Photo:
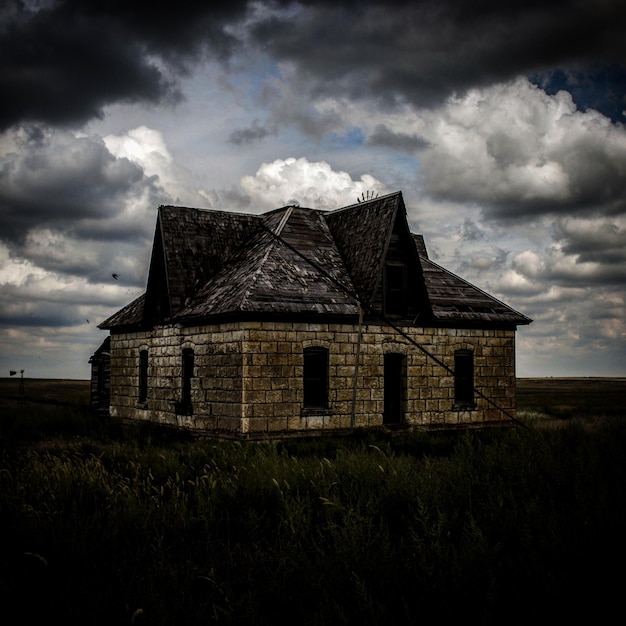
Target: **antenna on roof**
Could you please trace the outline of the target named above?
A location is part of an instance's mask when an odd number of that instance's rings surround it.
[[[377,193],[375,194],[373,190],[366,190],[368,191],[362,193],[360,198],[357,198],[357,202],[360,203],[364,201],[368,201],[377,198],[379,194]]]

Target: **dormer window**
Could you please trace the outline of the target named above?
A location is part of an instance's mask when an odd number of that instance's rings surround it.
[[[399,263],[388,263],[385,265],[384,282],[384,309],[385,315],[394,316],[399,316],[406,315],[407,311],[407,270],[406,265]]]

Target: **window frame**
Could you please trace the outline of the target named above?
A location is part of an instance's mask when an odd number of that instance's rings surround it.
[[[399,426],[403,424],[405,420],[407,389],[407,355],[399,352],[386,352],[383,356],[383,424],[387,426]]]
[[[193,348],[184,348],[182,352],[181,377],[181,398],[177,408],[179,414],[190,415],[193,413],[192,393],[192,381],[195,371],[195,354]]]
[[[303,349],[303,372],[302,376],[303,384],[303,408],[309,410],[324,410],[328,408],[329,374],[329,349],[322,346],[310,346]]]
[[[474,351],[470,349],[459,349],[454,351],[454,406],[457,408],[475,408],[474,385]]]
[[[139,351],[139,362],[138,385],[138,400],[139,404],[145,404],[148,399],[148,377],[149,353],[147,349],[143,349]]]

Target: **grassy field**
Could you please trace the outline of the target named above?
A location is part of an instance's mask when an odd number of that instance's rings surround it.
[[[624,417],[626,412],[626,378],[617,377],[613,378],[587,377],[557,378],[521,378],[517,380],[517,408],[522,413],[536,412],[549,416],[566,419],[574,417],[583,418],[608,417]]]
[[[26,401],[20,397],[19,381],[4,378],[0,383],[0,616],[5,623],[27,625],[58,621],[63,624],[238,625],[294,623],[304,626],[412,624],[469,622],[481,625],[607,621],[621,611],[622,565],[626,552],[626,427],[624,379],[521,379],[518,384],[520,417],[528,428],[453,433],[357,434],[351,437],[255,444],[198,440],[145,425],[123,425],[87,412],[88,384],[83,381],[25,381]]]
[[[22,382],[19,377],[10,377],[8,378],[0,378],[0,403],[13,404],[16,399],[26,398],[31,401],[55,404],[63,404],[86,405],[89,401],[90,382],[86,380],[35,379],[26,378]]]

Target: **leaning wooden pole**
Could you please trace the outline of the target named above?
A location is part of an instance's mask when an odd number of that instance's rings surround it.
[[[363,310],[362,306],[359,306],[359,318],[357,335],[357,339],[355,359],[355,364],[353,378],[352,398],[351,417],[350,424],[352,429],[354,429],[356,425],[356,416],[357,384],[359,366],[360,362],[360,356],[362,336],[363,314]]]

